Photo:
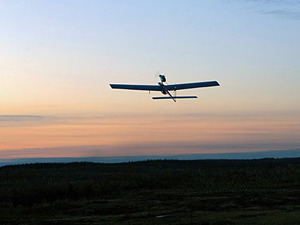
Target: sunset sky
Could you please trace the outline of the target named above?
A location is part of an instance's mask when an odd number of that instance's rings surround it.
[[[138,1],[122,0],[55,0],[49,1],[35,0],[0,0],[0,159],[30,157],[72,157],[185,154],[192,153],[213,153],[300,149],[300,0],[273,1],[257,0],[168,0],[164,1],[148,0]],[[165,74],[169,84],[174,83],[217,80],[222,86],[208,88],[179,91],[179,94],[199,96],[197,100],[181,100],[175,103],[170,100],[153,101],[151,96],[161,96],[161,93],[134,91],[112,90],[108,83],[157,84],[159,72]]]

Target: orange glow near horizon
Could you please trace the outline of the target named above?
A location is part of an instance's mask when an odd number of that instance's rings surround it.
[[[1,138],[0,147],[1,158],[8,158],[15,157],[14,151],[22,151],[23,155],[19,153],[18,157],[63,157],[92,156],[155,155],[201,153],[239,152],[283,149],[284,147],[295,148],[299,143],[300,125],[283,120],[249,120],[228,118],[218,119],[214,118],[188,117],[172,116],[168,118],[157,116],[152,117],[122,118],[100,118],[94,117],[62,118],[17,118],[19,121],[1,121],[0,134]],[[48,149],[47,153],[41,149]],[[288,143],[288,146],[283,145]]]

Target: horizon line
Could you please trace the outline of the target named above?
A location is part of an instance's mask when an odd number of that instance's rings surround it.
[[[254,159],[275,158],[279,159],[286,158],[296,158],[300,157],[300,149],[290,149],[288,150],[274,150],[254,152],[239,152],[217,153],[199,153],[167,155],[153,155],[117,156],[99,156],[77,157],[45,157],[23,158],[18,158],[0,159],[0,166],[11,165],[25,164],[36,163],[59,163],[82,162],[107,163],[123,163],[136,161],[157,160],[250,160]]]

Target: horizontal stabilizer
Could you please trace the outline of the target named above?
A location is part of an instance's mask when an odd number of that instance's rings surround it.
[[[173,96],[174,99],[185,99],[198,98],[197,96]],[[170,97],[153,97],[151,98],[155,100],[160,99],[173,99]]]

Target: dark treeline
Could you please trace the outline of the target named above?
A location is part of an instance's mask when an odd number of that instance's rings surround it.
[[[36,204],[49,203],[62,200],[67,201],[77,201],[85,199],[101,199],[109,197],[115,197],[130,192],[156,190],[196,190],[199,192],[250,192],[276,191],[280,190],[291,191],[300,189],[300,158],[292,159],[272,159],[250,160],[201,160],[187,161],[163,160],[123,163],[117,164],[106,164],[81,162],[75,163],[62,163],[30,164],[0,167],[0,207],[31,207]]]

